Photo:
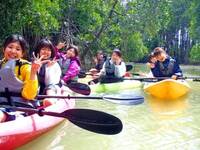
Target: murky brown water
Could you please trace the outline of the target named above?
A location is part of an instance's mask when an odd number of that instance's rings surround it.
[[[180,99],[169,102],[160,101],[154,98],[150,98],[144,94],[141,89],[141,94],[145,96],[145,100],[144,104],[128,106],[120,105],[98,100],[94,101],[94,100],[77,101],[77,107],[86,108],[105,111],[119,117],[122,121],[124,126],[123,131],[119,134],[110,136],[97,134],[81,129],[66,121],[51,131],[19,149],[20,150],[96,150],[132,150],[130,149],[139,150],[185,150],[200,150],[200,82],[188,81],[188,82],[191,87],[191,91],[189,95]],[[200,75],[200,71],[198,67],[186,67],[188,66],[182,68],[188,75],[192,73],[196,75]]]

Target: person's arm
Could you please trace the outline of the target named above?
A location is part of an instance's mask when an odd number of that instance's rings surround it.
[[[80,67],[76,61],[72,61],[67,71],[62,79],[66,82],[71,79],[77,76],[80,70]]]
[[[174,73],[172,77],[173,78],[175,78],[176,80],[175,76],[178,77],[179,77],[183,76],[182,71],[178,63],[175,61],[174,66],[174,70],[173,71]],[[173,76],[174,76],[174,77],[173,77]]]
[[[126,66],[124,62],[120,62],[122,63],[119,65],[115,65],[115,75],[118,77],[123,77],[125,75],[126,71]]]
[[[35,72],[36,70],[31,69],[31,65],[27,64],[23,65],[20,69],[21,75],[19,78],[24,82],[24,85],[21,93],[24,98],[29,100],[33,100],[37,94],[38,90],[38,85],[37,72]]]
[[[105,65],[106,67],[106,62],[104,62],[103,66],[99,73],[99,76],[104,75],[105,75],[106,71]]]

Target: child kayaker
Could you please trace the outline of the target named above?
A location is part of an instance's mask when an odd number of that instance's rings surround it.
[[[8,37],[7,37],[3,45],[3,54],[4,56],[0,63],[0,70],[2,74],[5,71],[6,74],[6,69],[9,68],[13,70],[12,75],[16,78],[15,83],[11,82],[9,82],[10,85],[4,87],[12,87],[12,91],[8,88],[6,92],[10,92],[6,94],[5,93],[5,91],[0,91],[1,94],[0,99],[0,103],[5,101],[5,100],[9,101],[10,100],[11,102],[11,98],[1,96],[4,95],[11,96],[12,98],[12,103],[16,102],[14,101],[26,103],[29,105],[34,99],[37,94],[38,88],[38,86],[37,73],[40,67],[44,62],[39,58],[34,60],[32,64],[25,60],[26,54],[28,47],[28,45],[24,38],[20,35],[12,35]],[[2,122],[10,119],[9,116],[5,110],[1,111],[0,112],[0,122]],[[21,97],[16,97],[12,96],[13,92],[21,94]],[[21,87],[16,87],[16,85],[18,85]],[[0,81],[1,82],[5,82],[6,84],[6,81]],[[10,76],[7,73],[6,76]]]
[[[151,68],[151,70],[153,74],[154,77],[171,77],[173,79],[177,79],[177,77],[182,76],[182,70],[181,70],[179,65],[176,60],[169,56],[161,47],[157,47],[156,49],[155,47],[153,54],[157,61],[155,62],[155,66]]]
[[[70,84],[72,82],[77,82],[81,64],[80,63],[78,51],[79,51],[77,46],[73,45],[70,45],[70,46],[66,48],[65,52],[60,52],[59,49],[56,53],[56,58],[59,59],[58,62],[61,68],[62,73],[61,78],[66,84]]]
[[[34,51],[36,56],[38,56],[43,59],[41,60],[46,60],[46,63],[43,64],[40,69],[38,73],[39,86],[40,86],[39,94],[54,95],[60,95],[61,93],[61,85],[60,81],[61,75],[61,69],[55,58],[55,50],[53,45],[51,41],[47,39],[41,39],[36,46],[35,51]],[[46,106],[53,104],[55,101],[56,103],[56,99],[48,98],[50,99],[44,99],[43,101],[43,105]]]

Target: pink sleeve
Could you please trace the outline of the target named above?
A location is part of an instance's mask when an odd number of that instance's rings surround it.
[[[73,78],[78,75],[80,68],[80,67],[76,61],[72,61],[72,63],[70,65],[68,70],[65,74],[63,78],[63,79],[65,82]]]
[[[60,51],[56,46],[55,49],[55,55],[56,59],[63,58],[63,55],[65,55],[61,52]]]

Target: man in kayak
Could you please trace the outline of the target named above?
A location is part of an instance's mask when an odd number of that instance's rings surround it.
[[[182,71],[179,66],[179,65],[176,60],[171,57],[168,55],[167,54],[161,47],[158,47],[154,49],[153,54],[157,61],[155,62],[153,66],[151,66],[151,70],[154,77],[171,77],[173,79],[178,79],[176,78],[182,76]]]
[[[118,49],[114,49],[112,53],[111,58],[106,60],[103,65],[103,67],[99,74],[98,73],[99,77],[98,78],[90,82],[89,83],[89,84],[93,84],[98,82],[103,83],[111,83],[123,81],[123,78],[126,73],[126,66],[122,59],[122,55],[120,50]]]
[[[20,102],[28,105],[32,103],[36,95],[37,95],[38,87],[37,73],[40,68],[40,67],[44,62],[39,58],[37,59],[31,64],[23,58],[27,57],[26,56],[26,52],[28,48],[28,46],[24,38],[20,35],[12,35],[7,38],[6,39],[3,45],[3,51],[4,57],[0,62],[0,70],[1,76],[0,83],[1,81],[0,99],[0,103],[5,105],[6,101],[9,104],[13,104],[18,103]],[[4,121],[9,120],[9,115],[3,107],[1,112],[0,110],[0,122]]]

